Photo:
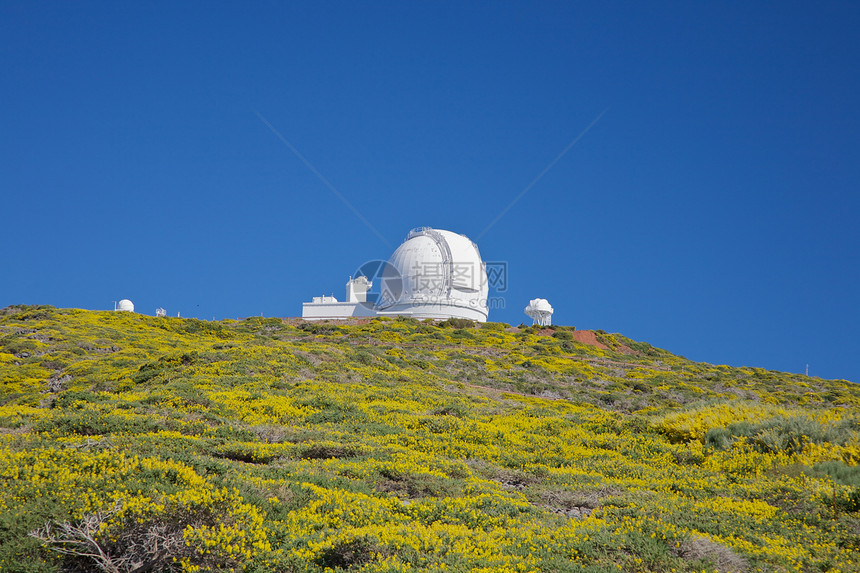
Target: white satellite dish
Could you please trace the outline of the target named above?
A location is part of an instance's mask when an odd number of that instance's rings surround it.
[[[532,299],[529,304],[524,310],[526,315],[533,319],[533,325],[548,326],[551,324],[551,317],[553,313],[553,308],[546,299],[536,298],[538,299]]]

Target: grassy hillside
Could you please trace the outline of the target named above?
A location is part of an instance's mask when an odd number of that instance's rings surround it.
[[[616,334],[577,332],[571,328],[537,329],[377,319],[345,325],[257,318],[211,322],[120,313],[19,306],[0,310],[0,570],[7,572],[68,571],[201,571],[229,569],[263,572],[342,570],[381,571],[857,571],[860,564],[860,386],[763,370],[696,363]]]

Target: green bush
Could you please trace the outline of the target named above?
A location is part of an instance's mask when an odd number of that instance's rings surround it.
[[[74,435],[89,436],[123,434],[138,434],[158,431],[163,429],[163,424],[156,419],[141,416],[135,417],[130,417],[108,414],[94,414],[90,412],[74,412],[43,420],[36,424],[36,431],[49,431],[58,433],[62,435]]]
[[[297,327],[302,331],[317,335],[323,335],[336,333],[340,332],[340,328],[338,326],[330,324],[313,322],[303,322]]]
[[[825,443],[844,444],[852,440],[856,433],[853,429],[854,420],[848,419],[832,425],[825,424],[811,417],[805,416],[776,416],[757,423],[752,423],[747,421],[734,423],[725,428],[711,428],[705,436],[705,443],[716,449],[728,449],[741,437],[747,438],[748,442],[762,452],[776,453],[780,452],[791,453],[800,453],[808,443]]]
[[[452,332],[451,337],[457,339],[461,339],[474,340],[475,336],[469,331],[464,328],[457,328]]]
[[[827,477],[837,484],[860,488],[860,466],[850,466],[841,461],[832,460],[819,463],[808,469],[806,473],[814,477],[821,478]]]
[[[705,444],[710,447],[719,450],[724,450],[728,449],[733,445],[735,438],[729,430],[728,428],[712,428],[706,433],[705,440]]]
[[[439,326],[445,328],[447,327],[459,329],[474,328],[475,326],[474,321],[466,319],[458,318],[450,318],[446,320],[439,323]]]

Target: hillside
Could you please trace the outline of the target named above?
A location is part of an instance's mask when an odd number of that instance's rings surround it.
[[[385,571],[860,571],[860,386],[765,370],[700,364],[619,335],[560,327],[542,330],[489,323],[479,327],[388,318],[331,325],[262,318],[218,322],[15,305],[0,312],[0,570],[5,572],[238,570],[273,572],[338,570]]]

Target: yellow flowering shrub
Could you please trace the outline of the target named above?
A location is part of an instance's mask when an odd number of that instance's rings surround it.
[[[695,363],[616,334],[595,333],[607,350],[576,342],[567,329],[515,329],[500,325],[450,327],[404,319],[325,324],[256,317],[216,322],[41,307],[12,307],[0,311],[0,570],[12,573],[92,569],[98,565],[61,532],[89,531],[108,559],[154,558],[143,549],[155,538],[167,548],[163,571],[245,570],[249,572],[398,571],[565,571],[857,570],[860,485],[857,409],[860,393],[852,384],[760,370]]]

